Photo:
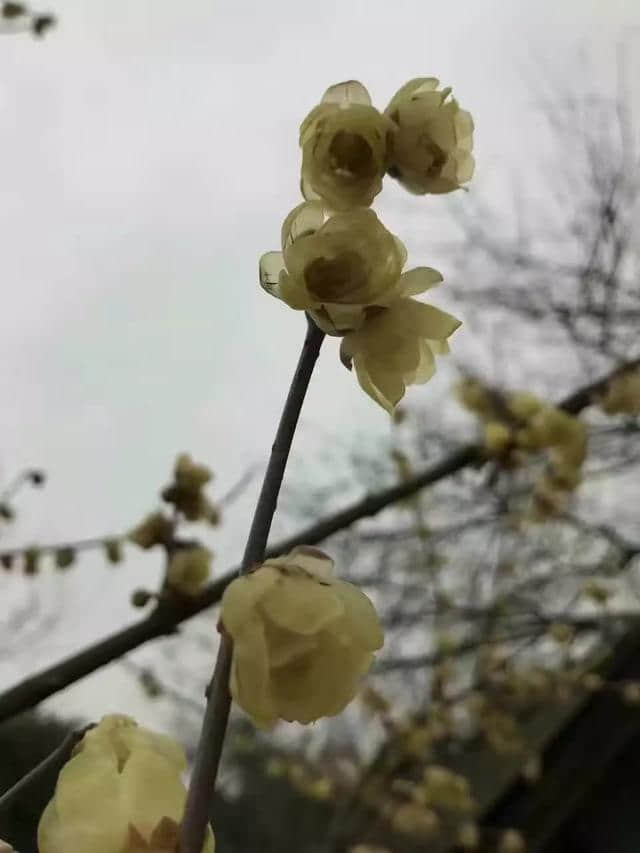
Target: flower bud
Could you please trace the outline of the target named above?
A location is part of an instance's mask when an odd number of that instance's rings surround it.
[[[208,548],[198,546],[180,549],[172,556],[168,566],[167,577],[168,586],[186,596],[193,596],[198,594],[210,576],[211,570],[212,553]]]

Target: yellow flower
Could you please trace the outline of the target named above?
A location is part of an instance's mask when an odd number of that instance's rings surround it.
[[[193,596],[198,594],[210,576],[211,572],[212,553],[208,548],[196,546],[178,550],[172,557],[169,563],[167,574],[167,582],[171,588],[187,596]]]
[[[303,196],[309,200],[321,198],[337,210],[370,205],[382,187],[382,181],[387,166],[388,140],[394,128],[392,122],[371,105],[369,94],[363,85],[354,80],[329,87],[320,104],[303,120],[300,131],[300,143],[302,150],[301,188]]]
[[[536,396],[529,392],[523,391],[519,391],[508,395],[506,399],[506,404],[508,409],[512,415],[520,420],[527,421],[539,412],[543,408],[543,404]]]
[[[203,493],[202,489],[212,478],[212,474],[209,468],[194,462],[189,454],[181,454],[177,458],[174,468],[174,481],[162,491],[162,498],[172,505],[183,514],[188,521],[195,521],[206,518],[211,524],[217,524],[219,520],[219,515],[217,510]]]
[[[360,326],[364,320],[364,309],[369,306],[385,306],[403,294],[402,269],[407,257],[403,244],[384,227],[373,211],[365,208],[333,214],[320,202],[306,202],[294,209],[285,220],[282,231],[282,252],[270,252],[262,257],[260,263],[260,278],[263,288],[295,309],[308,311],[321,329],[330,334],[343,334]],[[440,274],[429,268],[421,268],[404,274],[420,280],[418,292],[442,280]]]
[[[173,525],[170,519],[160,512],[156,512],[149,515],[136,527],[128,534],[129,540],[145,550],[159,544],[166,545],[173,534]]]
[[[496,421],[489,421],[485,427],[485,447],[490,454],[500,455],[511,446],[513,438],[511,430],[506,425]]]
[[[186,768],[186,758],[181,746],[170,738],[140,727],[129,717],[114,715],[103,718],[99,725],[87,733],[59,775],[54,795],[42,815],[38,829],[38,846],[40,853],[68,853],[73,850],[89,853],[129,853],[145,849],[157,851],[172,849],[164,844],[169,828],[178,824],[183,814],[186,792],[181,776]],[[210,832],[203,848],[204,853],[214,853],[214,838]]]
[[[554,450],[560,460],[575,467],[580,466],[586,457],[587,441],[587,431],[585,425],[577,418],[553,406],[544,406],[532,419],[526,431],[535,447],[540,448],[549,448]]]
[[[623,413],[633,415],[640,415],[640,367],[619,374],[608,383],[605,392],[599,400],[599,405],[606,414],[614,414]]]
[[[369,308],[360,329],[346,335],[341,346],[341,359],[347,368],[354,367],[360,385],[370,397],[391,413],[403,397],[408,385],[426,383],[435,372],[435,355],[449,353],[447,338],[460,326],[460,321],[439,309],[407,297],[424,289],[426,277],[417,268],[401,276],[399,288],[404,295],[386,308]]]
[[[436,78],[416,78],[404,85],[396,94],[385,111],[397,127],[397,132],[390,136],[391,149],[389,174],[398,179],[404,187],[415,194],[434,193],[445,193],[458,189],[460,185],[470,180],[474,170],[474,160],[471,153],[473,145],[473,121],[469,113],[461,109],[455,99],[449,100],[450,88],[438,90],[439,82]]]
[[[495,395],[479,381],[471,377],[466,377],[457,383],[454,389],[455,396],[464,407],[478,415],[483,420],[489,420],[495,417]]]
[[[305,723],[339,713],[356,696],[361,676],[368,671],[373,659],[373,652],[382,646],[383,635],[375,609],[367,597],[353,585],[332,578],[332,560],[317,549],[299,547],[287,555],[267,561],[255,571],[233,581],[223,594],[221,614],[223,625],[233,639],[234,647],[230,689],[234,698],[260,727],[270,727],[280,719]]]
[[[0,840],[0,853],[15,853],[14,848],[10,845],[4,841]]]

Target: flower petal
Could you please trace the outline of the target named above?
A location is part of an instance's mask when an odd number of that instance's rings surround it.
[[[259,262],[259,278],[262,288],[271,295],[278,297],[278,286],[280,275],[285,269],[284,258],[282,252],[272,251],[262,255]]]
[[[223,595],[221,605],[221,616],[223,624],[233,637],[241,631],[247,623],[255,618],[255,608],[262,597],[280,578],[279,571],[265,564],[253,572],[233,580],[226,589]]]
[[[368,651],[373,651],[381,648],[384,641],[384,636],[377,613],[370,599],[355,585],[342,581],[337,581],[334,586],[335,593],[342,599],[345,607],[345,614],[340,623],[342,627],[347,626],[350,641]],[[333,625],[327,629],[335,633],[339,633]]]
[[[359,82],[354,80],[350,80],[332,86],[327,89],[322,99],[322,103],[336,103],[342,105],[356,104],[371,105],[371,98],[366,88]]]
[[[423,292],[437,285],[443,281],[443,277],[437,270],[427,267],[417,267],[402,274],[399,280],[398,295],[402,297],[409,297]]]
[[[304,635],[316,633],[328,624],[342,615],[344,607],[342,602],[332,591],[332,586],[312,580],[308,576],[291,574],[282,578],[280,583],[270,588],[260,601],[260,610],[266,619],[270,620],[280,627]]]

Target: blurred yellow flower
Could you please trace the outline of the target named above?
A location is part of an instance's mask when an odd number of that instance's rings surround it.
[[[396,94],[385,111],[398,129],[389,137],[391,146],[389,174],[397,179],[409,191],[417,194],[432,193],[445,193],[455,190],[471,179],[474,169],[474,160],[471,153],[473,146],[473,121],[469,113],[461,109],[455,99],[449,99],[451,88],[438,89],[439,81],[435,78],[417,78],[408,82]]]
[[[145,519],[128,534],[128,539],[132,542],[145,550],[158,545],[167,545],[173,534],[173,522],[161,512],[155,512],[145,517]]]
[[[204,547],[196,546],[178,550],[170,559],[167,574],[168,585],[173,589],[187,596],[193,596],[198,594],[210,576],[211,570],[212,552]]]
[[[373,652],[382,646],[383,636],[378,617],[370,600],[357,587],[332,577],[333,561],[317,549],[299,547],[287,555],[267,561],[255,571],[233,581],[223,594],[221,614],[223,625],[232,637],[234,646],[230,689],[234,698],[259,727],[271,727],[279,719],[309,723],[321,717],[336,715],[353,699],[358,690],[360,678],[368,671],[373,659]]]
[[[353,364],[360,385],[367,394],[390,413],[404,396],[407,386],[427,382],[435,372],[435,355],[449,353],[448,339],[459,326],[461,322],[447,312],[407,297],[433,284],[430,273],[415,269],[403,275],[399,282],[399,290],[404,295],[385,308],[369,308],[362,326],[344,337],[341,347],[341,360],[350,369]]]
[[[360,327],[364,320],[364,309],[369,306],[386,306],[403,294],[402,270],[407,256],[403,244],[385,228],[372,210],[362,208],[332,215],[321,202],[306,202],[294,209],[284,222],[282,237],[283,252],[269,252],[260,261],[260,278],[263,288],[295,309],[309,311],[317,325],[327,333],[339,335]],[[403,274],[421,279],[420,291],[441,280],[440,274],[429,268],[421,268]]]
[[[302,123],[300,131],[300,143],[302,150],[301,190],[304,197],[309,200],[321,198],[337,210],[369,205],[382,188],[382,180],[386,170],[389,145],[388,139],[394,128],[392,122],[371,105],[370,97],[365,87],[355,80],[335,85],[328,89],[319,105],[312,110]]]
[[[605,391],[598,401],[601,408],[607,415],[622,413],[633,415],[640,415],[640,367],[620,373],[608,383]]]
[[[213,477],[212,473],[208,467],[195,463],[189,454],[180,454],[176,459],[173,482],[163,490],[162,497],[166,502],[170,503],[190,521],[206,520],[213,524],[217,524],[219,520],[219,514],[217,509],[209,500],[203,492],[203,488]]]
[[[490,421],[485,426],[485,446],[488,452],[492,454],[500,455],[512,445],[513,439],[512,431],[504,424],[496,421]]]
[[[95,853],[130,853],[141,850],[157,851],[174,849],[164,843],[172,835],[175,843],[177,826],[182,816],[187,792],[181,778],[187,764],[183,748],[169,737],[138,726],[130,717],[112,715],[103,718],[97,726],[86,734],[59,775],[54,795],[42,815],[38,829],[38,846],[40,853],[68,853],[72,850]],[[210,830],[202,853],[214,853],[214,840]]]

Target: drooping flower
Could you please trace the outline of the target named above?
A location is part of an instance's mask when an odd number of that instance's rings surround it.
[[[195,546],[178,550],[170,559],[167,572],[167,582],[171,588],[187,596],[193,596],[198,594],[210,576],[211,570],[212,552],[205,547]]]
[[[321,717],[336,715],[355,697],[361,677],[369,670],[375,651],[382,646],[383,636],[378,617],[370,600],[357,587],[332,577],[333,561],[317,549],[299,547],[287,555],[267,561],[250,574],[237,578],[227,587],[222,600],[222,623],[234,641],[231,686],[233,698],[261,727],[270,727],[279,719],[309,723]]]
[[[330,334],[341,334],[360,327],[364,319],[364,309],[370,306],[386,306],[403,294],[405,282],[400,281],[407,255],[403,244],[385,228],[372,210],[362,208],[334,214],[320,202],[306,202],[294,209],[285,220],[282,231],[282,252],[269,252],[260,261],[260,278],[263,288],[295,309],[308,311],[321,329]],[[421,290],[441,280],[440,274],[429,268],[421,268],[405,274],[421,278]]]
[[[323,199],[336,210],[344,210],[360,206],[369,206],[382,187],[382,180],[388,164],[389,137],[394,129],[392,122],[371,105],[371,99],[365,87],[356,81],[348,81],[329,88],[318,106],[313,109],[302,123],[300,131],[300,144],[302,152],[301,191],[306,200]]]
[[[416,78],[404,85],[394,96],[385,112],[396,126],[396,132],[390,135],[390,161],[389,174],[397,179],[409,191],[418,194],[452,192],[471,179],[474,169],[474,160],[471,153],[473,146],[473,121],[469,113],[461,109],[455,99],[449,99],[451,88],[438,89],[439,81],[435,78]]]
[[[181,777],[186,767],[186,758],[182,747],[169,737],[138,726],[130,717],[112,715],[103,718],[99,724],[87,733],[59,774],[54,795],[42,815],[38,829],[38,845],[40,853],[68,853],[73,850],[89,853],[133,853],[142,850],[155,851],[174,850],[167,843],[172,832],[175,840],[177,826],[183,813],[187,793]],[[214,853],[214,839],[209,830],[202,853]]]
[[[409,294],[419,292],[432,284],[420,270],[412,270],[401,277],[399,286],[405,295],[393,302],[386,308],[371,308],[366,311],[365,320],[359,329],[346,335],[342,341],[341,358],[348,369],[353,365],[360,385],[367,394],[389,412],[399,403],[409,385],[426,383],[435,372],[435,356],[448,353],[448,339],[461,323],[453,316],[435,307],[409,298]]]

